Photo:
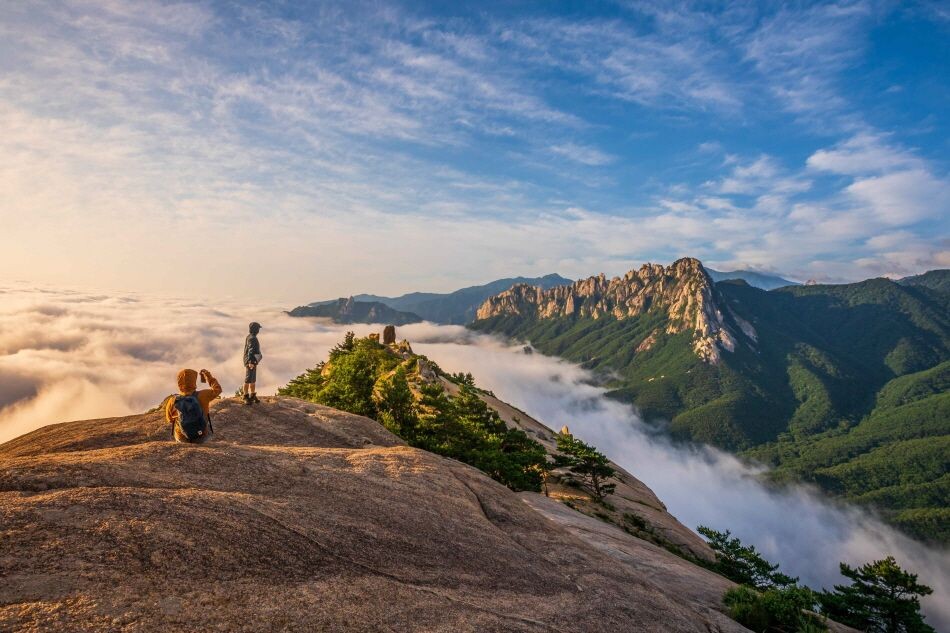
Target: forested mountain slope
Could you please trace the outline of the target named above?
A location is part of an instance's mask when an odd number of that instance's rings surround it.
[[[946,479],[945,441],[950,435],[950,417],[933,412],[947,392],[940,384],[941,364],[950,360],[950,294],[940,291],[946,270],[922,276],[927,283],[898,283],[880,278],[853,284],[792,286],[766,292],[739,281],[714,283],[698,261],[685,258],[668,267],[646,266],[621,278],[594,277],[546,292],[521,285],[485,301],[472,328],[521,338],[543,352],[583,363],[600,374],[614,397],[636,404],[648,419],[669,420],[669,430],[677,438],[708,443],[769,461],[786,475],[813,480],[829,490],[886,509],[889,517],[909,531],[941,540],[947,540]],[[854,432],[865,439],[852,445],[851,453],[818,466],[808,459],[826,441],[840,442]],[[900,377],[918,385],[913,393],[934,392],[894,407],[890,393],[901,387]],[[916,486],[913,496],[897,503],[895,486]],[[861,487],[845,482],[865,478]]]

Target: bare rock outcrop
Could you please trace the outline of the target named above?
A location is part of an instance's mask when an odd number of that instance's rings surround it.
[[[386,325],[383,331],[383,344],[388,345],[392,345],[396,343],[396,331],[394,325]]]
[[[552,518],[557,513],[526,501],[471,467],[407,446],[372,420],[289,398],[266,398],[261,406],[246,407],[229,400],[214,406],[216,437],[205,445],[175,445],[159,413],[49,426],[0,446],[0,630],[31,631],[419,631],[744,631],[716,610],[723,581],[659,548],[649,550],[668,575],[649,573]],[[610,534],[632,550],[639,540],[618,530]]]
[[[568,286],[559,286],[547,290],[522,284],[489,298],[478,309],[476,319],[481,320],[501,316],[526,316],[538,319],[565,317],[584,317],[596,319],[611,316],[619,320],[638,316],[651,311],[663,310],[668,317],[665,333],[693,332],[693,351],[706,362],[719,363],[721,351],[734,351],[737,338],[717,302],[713,281],[698,259],[683,258],[666,267],[658,264],[644,264],[640,269],[627,272],[624,276],[607,279],[604,274],[577,281]]]

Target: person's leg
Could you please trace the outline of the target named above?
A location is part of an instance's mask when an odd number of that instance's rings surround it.
[[[255,393],[256,373],[256,366],[253,367],[246,368],[244,400],[247,405],[255,401],[256,397]]]

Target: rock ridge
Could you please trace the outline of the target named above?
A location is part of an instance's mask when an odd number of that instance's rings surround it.
[[[668,316],[665,333],[693,332],[693,351],[705,361],[714,364],[720,361],[722,351],[734,351],[737,340],[735,329],[728,323],[718,300],[713,280],[698,259],[687,257],[678,260],[668,266],[648,263],[619,277],[609,279],[603,274],[576,281],[571,285],[547,289],[521,284],[488,299],[477,309],[476,320],[483,320],[499,317],[524,317],[536,319],[569,318],[613,318],[621,320],[661,310]]]
[[[564,526],[559,506],[536,494],[515,494],[472,467],[407,446],[373,420],[290,398],[263,398],[263,404],[247,408],[230,399],[214,405],[215,440],[200,446],[174,444],[160,413],[67,423],[44,428],[0,446],[0,579],[0,630],[33,631],[450,631],[654,631],[738,633],[745,630],[723,614],[720,599],[729,581],[609,525],[564,508],[576,525]]]

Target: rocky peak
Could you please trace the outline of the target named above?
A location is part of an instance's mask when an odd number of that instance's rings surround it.
[[[610,316],[620,320],[659,310],[666,312],[669,321],[664,331],[671,334],[686,331],[694,331],[694,351],[707,362],[718,363],[721,350],[733,351],[736,337],[726,324],[716,300],[713,281],[698,259],[683,258],[668,266],[648,263],[619,277],[609,279],[603,274],[576,281],[571,286],[559,286],[548,290],[521,284],[486,300],[477,311],[477,320],[501,316],[523,316],[539,319],[570,317],[598,318]]]

